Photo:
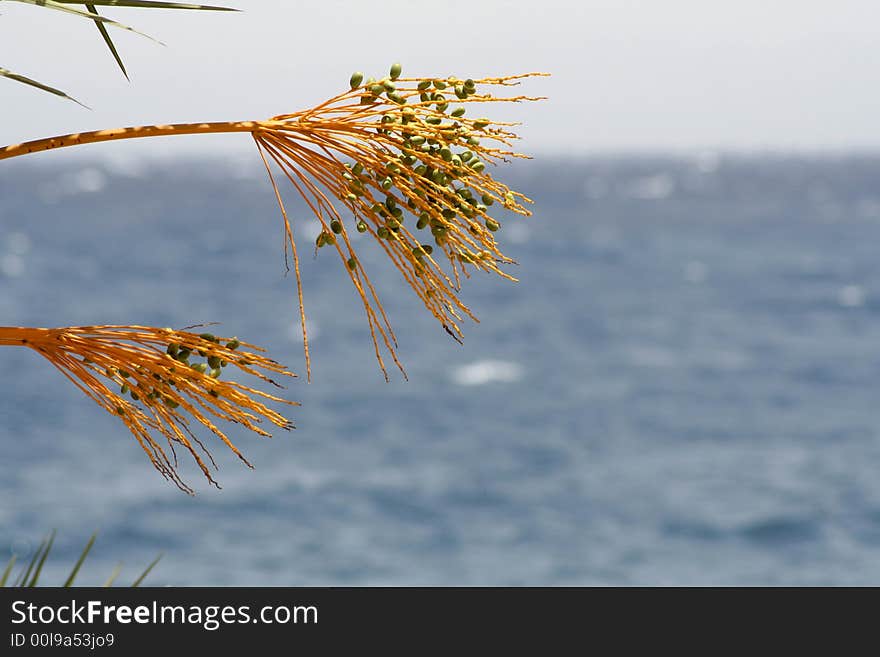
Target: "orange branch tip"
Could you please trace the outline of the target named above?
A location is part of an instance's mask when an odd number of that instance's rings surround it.
[[[157,470],[186,493],[194,493],[178,473],[175,445],[184,446],[210,483],[217,485],[211,473],[216,467],[212,456],[194,433],[192,425],[203,425],[246,464],[251,465],[216,422],[220,420],[240,425],[261,436],[270,436],[263,423],[287,430],[293,428],[292,422],[269,406],[269,402],[291,405],[298,404],[228,379],[227,371],[238,370],[276,387],[281,387],[277,379],[296,376],[263,354],[263,350],[235,338],[219,338],[211,334],[141,326],[87,326],[54,328],[0,327],[0,346],[23,346],[34,350],[48,360],[78,388],[107,412],[119,418],[132,434]]]

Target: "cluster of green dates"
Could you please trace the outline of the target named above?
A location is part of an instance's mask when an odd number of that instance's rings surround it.
[[[173,342],[166,347],[166,353],[178,362],[201,374],[205,374],[214,379],[219,378],[223,369],[227,365],[226,361],[203,350],[196,350],[195,353],[206,359],[205,362],[189,362],[194,351],[189,348]],[[148,400],[156,400],[161,399],[168,407],[177,408],[180,404],[165,394],[159,388],[155,388],[145,395]],[[129,394],[133,401],[137,401],[141,398],[136,390],[132,390],[127,382],[123,382],[120,389],[121,394]],[[105,372],[111,378],[116,374],[125,379],[129,379],[131,375],[127,371],[120,369],[115,371],[109,370]],[[161,375],[153,372],[152,376],[157,380],[158,384],[175,385],[174,378],[163,379]],[[199,336],[204,340],[220,344],[220,340],[210,333],[203,333]],[[226,348],[234,350],[241,346],[237,338],[233,338],[226,343]],[[218,397],[218,393],[214,389],[208,392],[214,397]],[[136,389],[141,390],[141,384],[137,384]],[[171,373],[175,373],[172,368]]]
[[[463,100],[476,93],[476,83],[470,79],[462,81],[451,79],[422,80],[417,87],[422,106],[433,107],[436,111],[423,118],[410,106],[382,115],[380,133],[396,132],[402,137],[401,154],[396,158],[386,162],[382,171],[369,172],[360,162],[351,163],[344,175],[347,187],[346,201],[366,205],[360,198],[365,192],[365,181],[373,179],[382,190],[389,192],[395,186],[395,177],[410,179],[415,183],[409,191],[425,201],[423,205],[407,195],[406,204],[412,214],[417,216],[416,229],[430,229],[435,245],[443,246],[447,243],[450,221],[459,214],[470,221],[470,231],[478,236],[483,230],[473,219],[484,216],[485,228],[492,233],[500,229],[500,223],[485,214],[495,200],[490,194],[477,194],[463,181],[457,189],[454,182],[465,180],[472,173],[481,174],[487,166],[468,147],[477,147],[480,143],[471,128],[481,130],[489,126],[490,120],[480,119],[471,122],[469,127],[456,120],[464,116],[466,109],[460,106],[450,110],[448,121],[438,116],[451,108],[445,94],[451,93]],[[398,94],[395,82],[403,71],[401,65],[395,62],[390,69],[389,76],[377,81],[374,77],[364,80],[364,73],[356,72],[350,78],[351,89],[363,88],[366,92],[360,97],[363,104],[375,103],[383,94],[393,103],[405,106],[407,99]],[[375,234],[381,239],[396,240],[405,212],[390,192],[382,203],[376,202],[369,205],[369,211],[384,221]],[[330,231],[322,231],[315,240],[318,248],[336,243],[336,236],[342,232],[342,222],[335,220],[329,224]],[[433,247],[427,243],[413,248],[413,256],[419,260],[432,253]],[[406,125],[419,125],[429,136],[406,129]],[[369,229],[362,219],[355,226],[361,234]],[[351,269],[357,268],[357,261],[353,257],[347,262]],[[418,211],[425,205],[431,206],[436,212]]]
[[[222,370],[228,364],[217,356],[209,355],[203,350],[196,350],[199,356],[206,358],[205,362],[190,363],[189,360],[193,352],[188,348],[175,343],[170,343],[166,349],[166,353],[179,362],[202,374],[206,374],[212,378],[219,378]],[[211,333],[202,333],[199,337],[206,341],[220,344],[220,340]],[[226,347],[232,350],[237,349],[240,344],[236,337],[227,342]]]
[[[395,82],[400,76],[402,71],[402,67],[400,63],[395,63],[390,67],[389,76],[378,81],[374,78],[368,78],[364,87],[367,93],[361,96],[361,104],[369,104],[373,102],[382,95],[385,94],[389,100],[398,104],[405,104],[406,100],[397,93]],[[364,80],[364,74],[361,72],[354,72],[350,79],[350,87],[353,89],[360,87]]]

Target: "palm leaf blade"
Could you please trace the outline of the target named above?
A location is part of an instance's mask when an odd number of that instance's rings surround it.
[[[127,73],[126,69],[116,48],[104,24],[100,21],[95,21],[95,24],[104,41],[108,47],[126,79],[130,79]],[[92,3],[88,3],[84,6],[91,12],[98,15],[97,7]]]
[[[13,72],[4,68],[0,68],[0,76],[31,86],[58,96],[72,101],[88,109],[88,107],[63,91],[22,75]]]
[[[237,12],[241,10],[233,8],[220,6],[169,2],[162,2],[147,0],[95,0],[97,1],[89,4],[100,6],[113,6],[134,8],[157,9],[209,10],[210,11],[232,11]],[[55,0],[56,3],[63,4],[82,4],[74,0]]]
[[[71,7],[68,3],[60,3],[53,0],[12,0],[14,1],[45,8],[52,9],[91,19],[97,22],[101,22],[111,26],[138,34],[156,42],[161,44],[158,40],[131,27],[95,13]]]

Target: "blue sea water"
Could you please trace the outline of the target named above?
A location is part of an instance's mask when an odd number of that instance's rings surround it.
[[[160,552],[165,556],[148,581],[155,585],[538,585],[880,584],[880,259],[880,156],[600,157],[579,161],[546,159],[514,166],[507,179],[536,200],[534,218],[507,221],[499,239],[516,261],[517,284],[482,275],[466,282],[463,297],[482,320],[466,327],[463,347],[450,340],[369,245],[361,247],[361,261],[373,275],[397,333],[410,380],[385,383],[374,361],[363,311],[336,259],[306,253],[303,269],[315,380],[293,380],[285,394],[304,405],[291,411],[298,428],[265,441],[233,429],[232,438],[255,465],[253,472],[213,442],[221,490],[210,488],[188,462],[182,469],[199,494],[188,498],[159,476],[117,419],[107,416],[35,353],[18,348],[0,351],[0,561],[13,551],[26,555],[50,527],[59,531],[45,580],[59,582],[94,529],[101,534],[80,581],[98,584],[123,560],[122,584]],[[245,336],[300,373],[304,372],[293,276],[285,276],[282,228],[271,189],[253,158],[144,163],[135,167],[43,155],[3,163],[0,190],[0,324],[40,326],[125,323],[173,326],[219,320],[221,334]],[[299,243],[311,244],[316,223],[291,200]]]

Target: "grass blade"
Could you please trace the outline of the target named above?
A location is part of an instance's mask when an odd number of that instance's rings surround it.
[[[97,537],[97,531],[91,535],[91,536],[63,586],[64,588],[71,587],[83,563],[91,549]]]
[[[0,576],[0,588],[5,587],[9,576],[16,561],[17,557],[14,553],[11,557],[4,570],[2,576]]]
[[[56,533],[55,530],[51,530],[48,540],[45,543],[45,547],[37,565],[29,582],[26,586],[28,587],[32,587],[36,586],[46,559],[53,545]]]
[[[164,553],[160,553],[147,567],[141,575],[132,583],[131,587],[134,588],[138,587],[155,566],[156,566],[162,557]]]
[[[45,539],[43,539],[31,558],[27,568],[16,580],[14,586],[19,587],[25,586],[25,583],[30,575],[46,543]]]
[[[0,68],[0,76],[8,78],[39,89],[61,97],[72,101],[87,109],[91,109],[84,104],[60,90],[16,73],[4,68]]]
[[[126,79],[126,80],[130,80],[124,65],[118,52],[104,24],[99,21],[94,21],[97,28],[103,39],[108,47]],[[91,12],[97,15],[98,14],[97,7],[92,3],[88,3],[84,6]]]
[[[111,587],[118,576],[120,574],[122,565],[118,563],[115,567],[109,578],[107,580],[103,585],[103,587]]]

